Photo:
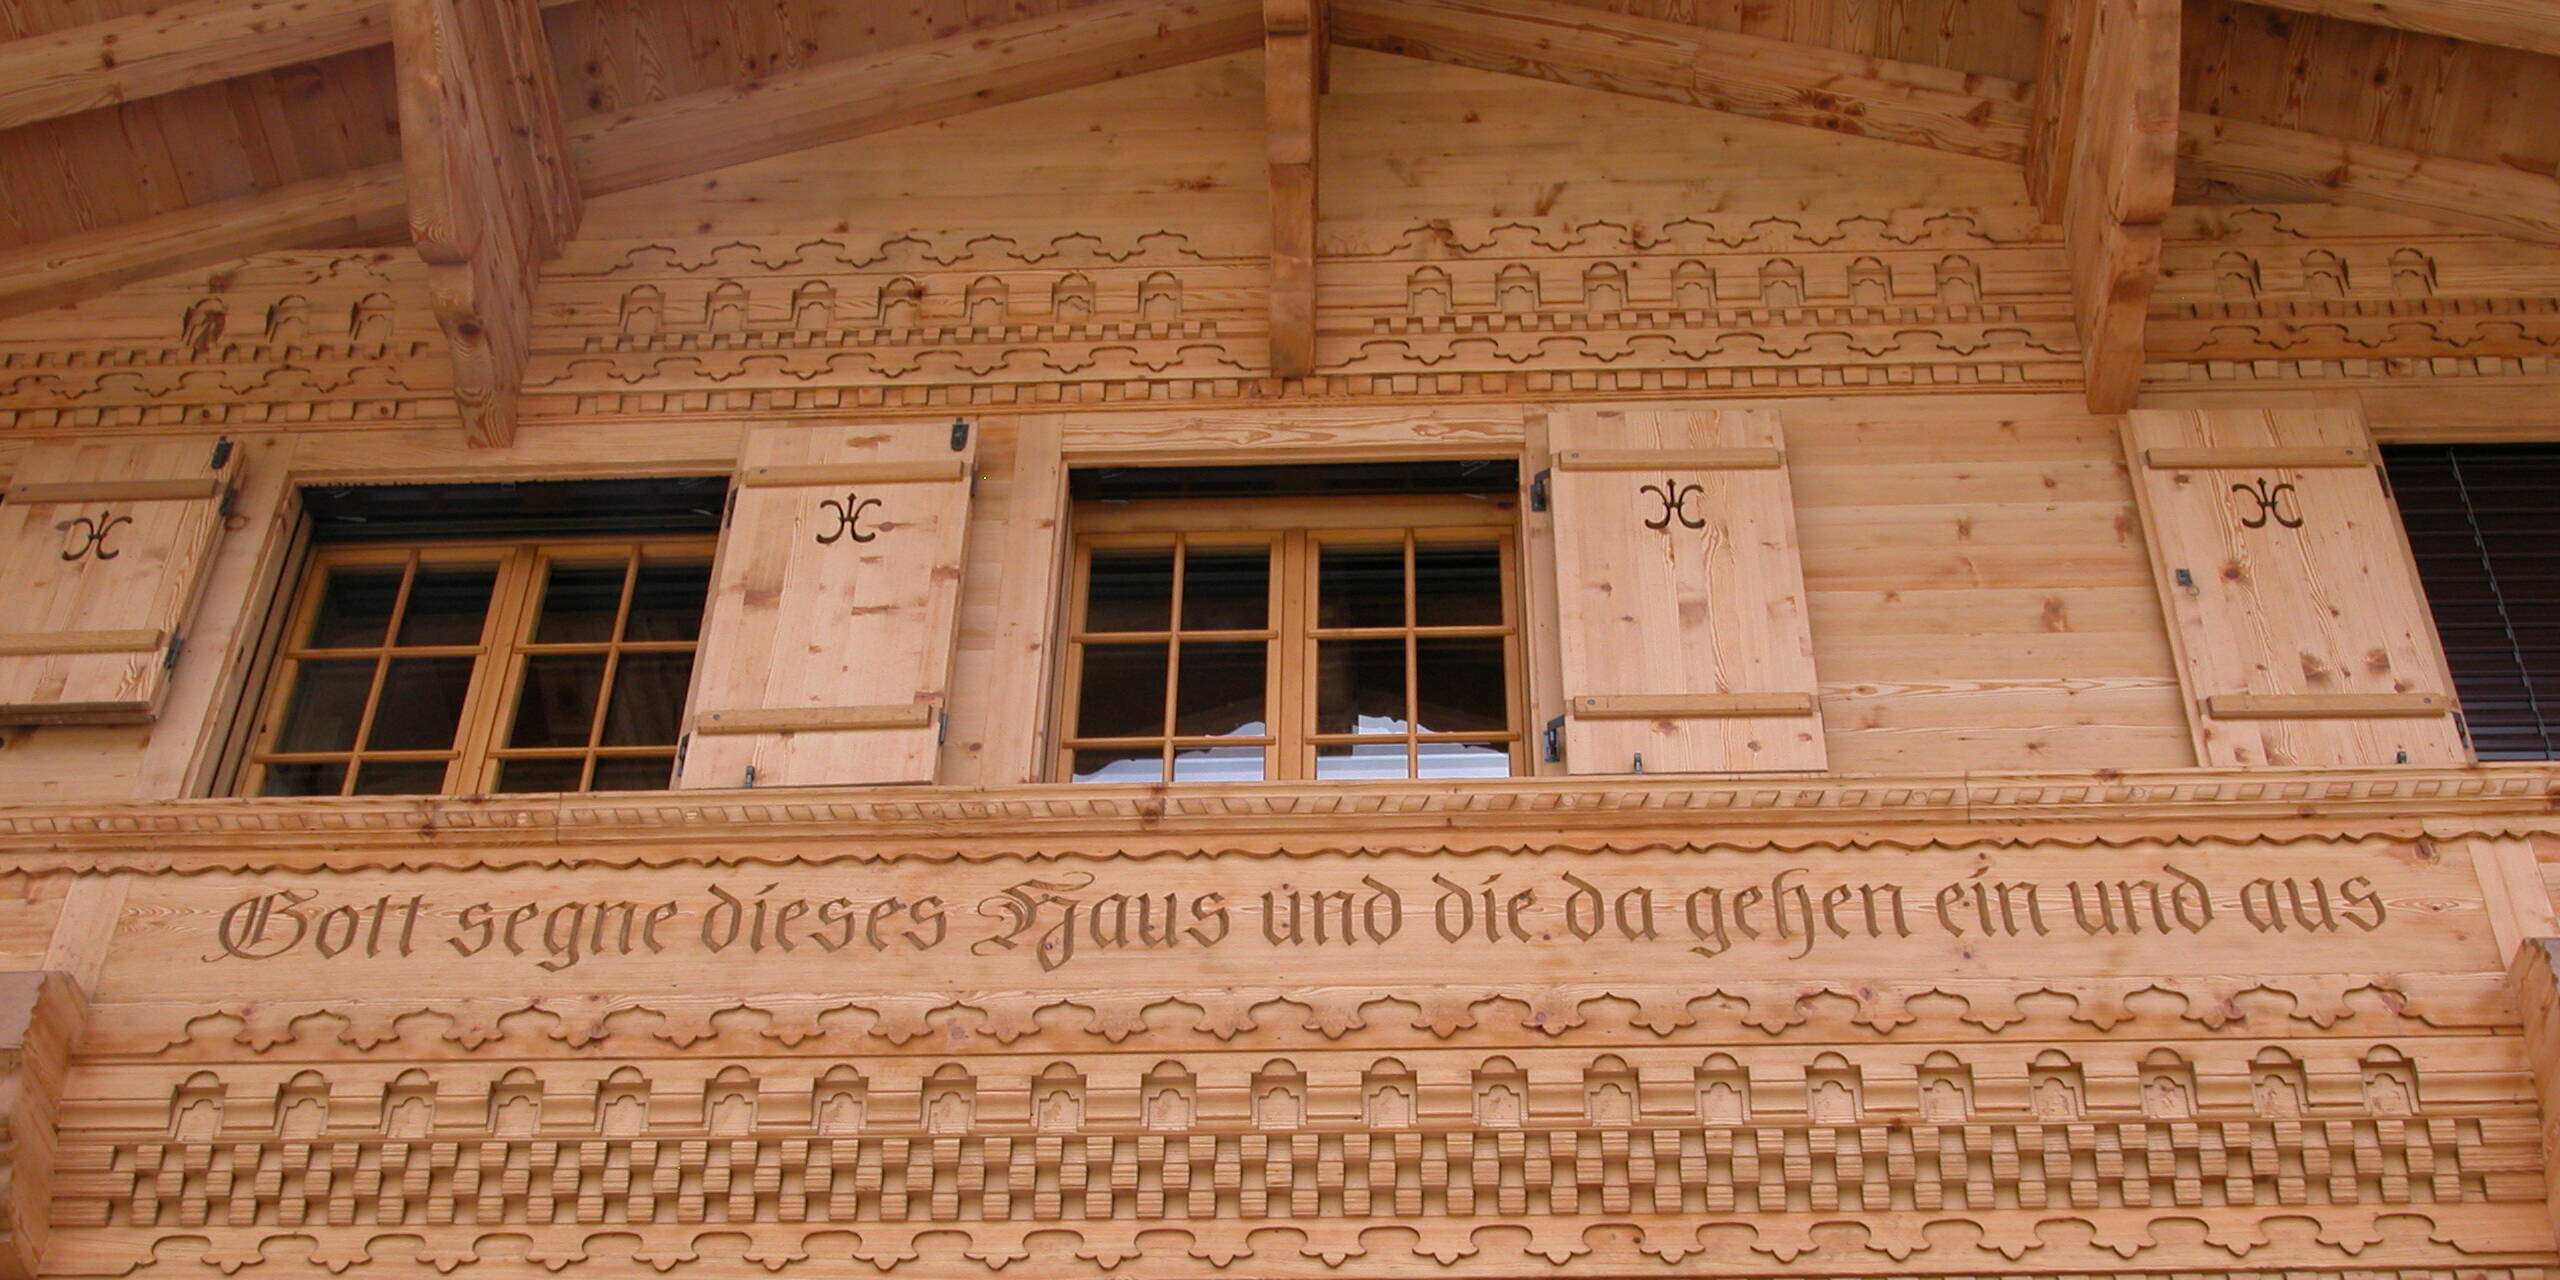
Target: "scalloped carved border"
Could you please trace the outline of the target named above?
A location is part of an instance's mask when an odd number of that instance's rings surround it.
[[[741,1051],[865,1052],[983,1037],[1000,1045],[1059,1030],[1117,1045],[1144,1035],[1192,1034],[1227,1041],[1252,1033],[1308,1034],[1335,1042],[1362,1031],[1449,1039],[1476,1030],[1559,1039],[1585,1024],[1605,1001],[1632,1005],[1627,1023],[1663,1039],[1692,1028],[1776,1036],[1808,1023],[1818,1011],[1881,1037],[1914,1025],[1924,1032],[1995,1034],[2046,1009],[2103,1034],[2150,1010],[2209,1032],[2257,1025],[2257,1034],[2301,1034],[2387,1021],[2404,1031],[2412,1021],[2442,1030],[2513,1026],[2517,1014],[2504,976],[2489,974],[2333,974],[2198,978],[2131,976],[2025,982],[1998,978],[1895,982],[1740,980],[1674,984],[1118,988],[1101,992],[991,991],[654,997],[582,996],[300,1001],[261,997],[210,1005],[101,1004],[90,1054],[153,1056],[186,1047],[206,1052],[296,1055],[591,1051],[611,1041],[645,1040],[678,1051],[726,1044]]]

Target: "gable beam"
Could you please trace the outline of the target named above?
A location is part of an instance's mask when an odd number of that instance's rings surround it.
[[[410,229],[417,251],[425,262],[431,303],[452,351],[455,402],[468,440],[477,445],[511,444],[523,369],[531,350],[532,302],[540,267],[574,233],[580,216],[578,183],[569,170],[558,94],[539,10],[531,0],[393,0],[398,102]]]
[[[1337,43],[1411,57],[2014,162],[2026,153],[2028,86],[1991,77],[1601,11],[1555,0],[1334,0],[1332,24]]]
[[[2560,56],[2560,18],[2548,0],[2254,0],[2271,7],[2390,28]]]
[[[0,130],[386,44],[391,40],[390,0],[185,0],[139,13],[0,44]],[[547,7],[571,0],[540,0]]]
[[[2133,406],[2144,357],[2144,323],[2160,267],[2163,223],[2174,199],[2180,122],[2178,91],[2180,0],[2059,0],[2047,14],[2046,66],[2039,73],[2036,140],[2029,158],[2029,183],[2048,217],[2058,216],[2070,254],[2075,316],[2083,348],[2086,399],[2094,412],[2117,413]]]
[[[606,194],[849,138],[1253,48],[1263,35],[1256,0],[1113,0],[1064,15],[1008,24],[734,87],[702,91],[627,111],[574,121],[565,132],[583,194]],[[0,317],[76,302],[137,280],[223,263],[246,255],[345,242],[397,224],[407,198],[402,164],[393,164],[288,185],[255,195],[218,201],[108,228],[0,252]]]
[[[1317,121],[1325,54],[1325,5],[1322,0],[1264,0],[1264,63],[1270,196],[1271,274],[1268,301],[1270,364],[1275,377],[1304,378],[1313,372],[1315,357],[1316,304],[1315,249],[1317,210]]]
[[[2273,188],[2292,198],[2368,208],[2493,232],[2529,242],[2560,245],[2560,180],[2497,165],[2402,150],[2282,127],[2193,113],[2184,116],[2181,145],[2183,171],[2190,179],[2231,183],[2253,193]]]

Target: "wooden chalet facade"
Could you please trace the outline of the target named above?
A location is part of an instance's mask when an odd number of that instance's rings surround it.
[[[2187,1277],[2551,1280],[2560,1081],[2560,781],[2540,707],[2560,580],[2531,576],[2560,420],[2560,16],[2546,0],[1029,0],[826,5],[800,0],[0,0],[0,1279],[795,1277]]]

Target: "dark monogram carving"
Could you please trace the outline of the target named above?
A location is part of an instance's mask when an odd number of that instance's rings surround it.
[[[108,538],[119,527],[132,523],[132,518],[102,510],[96,517],[83,516],[56,523],[56,528],[66,533],[64,549],[60,553],[60,560],[73,562],[92,557],[101,561],[115,559],[121,552],[108,546]]]
[[[1666,532],[1675,520],[1686,529],[1701,529],[1706,523],[1702,515],[1693,514],[1689,509],[1690,502],[1703,494],[1702,486],[1693,483],[1684,484],[1667,475],[1660,485],[1649,484],[1641,486],[1639,492],[1653,496],[1663,505],[1660,515],[1643,522],[1645,528]]]
[[[2270,522],[2289,530],[2303,527],[2304,520],[2298,508],[2298,496],[2293,483],[2272,483],[2265,477],[2257,477],[2253,484],[2232,484],[2231,490],[2253,500],[2257,508],[2253,515],[2243,517],[2241,523],[2244,528],[2257,529],[2266,527]]]
[[[855,543],[867,543],[876,539],[879,533],[878,528],[865,529],[861,523],[866,513],[882,505],[878,498],[861,498],[850,490],[841,501],[834,499],[823,500],[820,504],[821,509],[832,513],[838,524],[832,531],[816,535],[815,541],[823,546],[847,539]]]

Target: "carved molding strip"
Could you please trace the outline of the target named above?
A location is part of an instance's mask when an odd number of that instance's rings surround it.
[[[280,801],[217,799],[122,805],[0,807],[0,843],[17,871],[180,870],[574,863],[621,865],[886,857],[1196,855],[1647,847],[1667,842],[1731,849],[2178,845],[2202,838],[2272,844],[2360,835],[2516,835],[2559,830],[2560,766],[2535,763],[2442,769],[2168,771],[2134,774],[1913,776],[1752,780],[1531,779],[1451,785],[1274,785],[1199,791],[1041,786],[978,790],[922,788],[797,788],[787,792],[618,793],[525,799],[505,796]],[[2162,828],[2198,834],[2163,839]]]

